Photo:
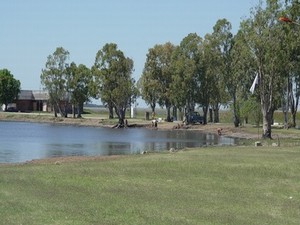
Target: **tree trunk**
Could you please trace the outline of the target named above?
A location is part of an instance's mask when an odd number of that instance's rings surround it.
[[[287,129],[288,129],[288,116],[289,106],[290,98],[289,100],[290,93],[289,86],[290,88],[289,82],[290,84],[290,80],[288,77],[287,80],[286,84],[283,88],[282,94],[281,97],[281,103],[283,115],[284,128]]]
[[[109,119],[113,119],[114,118],[114,114],[113,109],[114,109],[112,105],[109,104],[108,106],[109,112]]]
[[[72,110],[73,118],[77,117],[76,116],[75,108],[75,104],[72,104]]]
[[[284,128],[287,129],[288,129],[288,111],[287,110],[283,110],[283,114],[284,124]]]
[[[235,114],[234,115],[234,119],[233,123],[234,121],[234,126],[237,127],[239,127],[240,121],[239,117]],[[246,122],[247,120],[247,118],[245,116],[245,123],[248,123]]]
[[[119,128],[123,128],[125,123],[124,122],[124,118],[119,118],[118,126]]]
[[[127,122],[127,120],[125,125],[125,117],[126,107],[125,109],[123,108],[118,108],[120,109],[115,108],[115,110],[119,120],[117,125],[113,126],[113,128],[123,128],[128,125]]]
[[[248,116],[245,116],[244,119],[244,125],[248,124]]]
[[[233,102],[233,122],[235,127],[238,127],[240,123],[239,110],[239,109],[236,98],[234,95]]]
[[[155,109],[156,105],[154,104],[150,104],[151,109],[152,111],[152,115],[154,113],[155,115]]]
[[[291,113],[291,120],[292,124],[291,125],[292,127],[296,127],[296,119],[297,107],[295,107],[295,103],[293,98],[291,96],[291,107],[290,105]]]
[[[66,119],[68,116],[68,104],[65,100],[63,107],[63,115]]]
[[[206,106],[203,106],[203,117],[204,121],[203,124],[207,124],[207,115],[209,106],[208,105],[204,105]]]
[[[296,113],[292,113],[292,122],[291,126],[294,127],[296,127]]]
[[[296,119],[297,111],[299,103],[299,95],[295,94],[295,97],[292,90],[291,92],[290,95],[290,105],[292,120],[292,127],[296,127]],[[293,88],[290,89],[293,90]],[[297,88],[296,88],[297,90],[299,89]]]
[[[273,114],[274,110],[272,109],[273,103],[273,86],[269,84],[273,84],[273,77],[275,77],[270,75],[270,76],[269,80],[264,79],[265,74],[260,71],[259,76],[259,84],[260,92],[261,110],[263,118],[263,130],[262,137],[272,139],[271,132],[271,126],[273,122]]]
[[[173,121],[177,121],[177,107],[175,106],[173,106],[173,111],[172,115]]]
[[[181,121],[185,120],[184,119],[184,113],[182,109],[183,108],[179,108],[179,116]]]
[[[77,110],[77,118],[82,118],[83,104],[84,103],[79,103],[77,107],[78,107]]]
[[[209,108],[209,123],[212,123],[213,121],[213,112],[212,108]]]
[[[64,118],[64,113],[63,113],[61,108],[59,104],[59,103],[56,102],[56,108],[57,110],[54,111],[56,112],[58,110],[58,111],[62,118],[63,116]]]
[[[191,111],[193,110],[191,110],[189,105],[187,105],[184,110],[184,118],[185,116],[184,120],[186,124],[189,124],[190,120]]]
[[[171,109],[170,111],[171,107],[169,106],[165,107],[167,108],[167,119],[166,117],[167,122],[170,122],[171,120]]]
[[[263,132],[262,136],[263,138],[267,138],[272,139],[271,132],[271,128],[273,116],[273,111],[262,110],[263,118]]]
[[[57,118],[58,114],[57,116],[57,109],[58,111],[56,104],[52,105],[54,113],[54,117]]]
[[[214,105],[213,112],[214,110],[214,123],[219,123],[219,106],[218,105]]]

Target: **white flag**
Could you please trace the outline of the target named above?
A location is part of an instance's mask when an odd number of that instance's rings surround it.
[[[255,88],[256,84],[258,84],[258,76],[257,74],[250,89],[250,91],[253,95]]]

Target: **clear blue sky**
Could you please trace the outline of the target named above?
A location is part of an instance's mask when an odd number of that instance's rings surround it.
[[[70,62],[74,61],[77,65],[82,63],[89,67],[93,65],[96,53],[107,43],[115,42],[126,55],[134,60],[135,66],[134,79],[138,79],[142,72],[148,50],[156,44],[163,44],[169,41],[174,44],[179,44],[182,39],[190,33],[196,33],[203,38],[206,33],[211,33],[214,25],[218,19],[227,18],[232,24],[234,34],[238,29],[240,21],[244,18],[249,17],[251,8],[258,4],[258,0],[105,0],[53,0],[49,1],[37,0],[3,0],[1,4],[0,25],[1,32],[0,43],[0,69],[6,68],[11,71],[15,78],[21,81],[21,89],[41,89],[40,80],[41,71],[45,66],[47,56],[53,53],[57,47],[62,47],[70,52]]]

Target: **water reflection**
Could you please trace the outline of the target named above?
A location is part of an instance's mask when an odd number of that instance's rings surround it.
[[[187,147],[200,147],[204,145],[234,144],[235,140],[231,138],[187,130],[161,131],[138,128],[134,129],[117,129],[54,125],[46,124],[27,123],[15,122],[0,122],[0,128],[2,132],[0,139],[0,163],[11,162],[23,162],[29,160],[49,157],[83,155],[109,155],[132,154],[139,153],[143,151],[158,151],[167,150],[171,148],[179,149]]]

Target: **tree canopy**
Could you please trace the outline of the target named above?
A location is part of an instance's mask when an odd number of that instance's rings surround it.
[[[9,70],[5,69],[1,69],[3,70],[0,70],[0,103],[5,105],[5,111],[7,111],[7,107],[9,103],[11,103],[16,99],[18,98],[18,95],[20,91],[20,81],[15,79],[14,77]]]
[[[142,76],[140,80],[140,84],[141,94],[146,103],[150,105],[154,114],[156,105],[158,103],[161,107],[165,106],[167,109],[167,120],[170,120],[170,116],[171,98],[172,96],[170,87],[172,78],[172,70],[171,59],[175,46],[169,42],[162,45],[156,45],[152,48],[149,49]]]
[[[92,84],[92,75],[91,70],[87,67],[81,63],[78,67],[73,61],[66,69],[66,78],[67,90],[70,95],[70,102],[72,103],[73,109],[73,117],[75,117],[75,108],[77,108],[77,117],[80,118],[83,111],[83,106],[84,102],[88,101],[91,95],[90,87]]]
[[[137,85],[132,77],[133,69],[133,60],[125,56],[115,43],[107,43],[97,52],[94,64],[91,70],[84,65],[68,64],[69,52],[60,47],[47,58],[46,67],[42,72],[41,80],[50,95],[52,103],[59,108],[58,102],[67,97],[72,104],[81,104],[91,96],[99,98],[108,108],[112,119],[115,112],[119,119],[119,124],[123,127],[126,110],[136,98],[138,85],[141,96],[154,112],[157,106],[167,108],[167,121],[171,120],[170,110],[173,106],[173,117],[178,108],[180,112],[190,113],[197,108],[202,108],[205,124],[209,113],[209,122],[219,122],[219,110],[222,105],[225,107],[230,106],[233,113],[233,123],[236,127],[251,114],[249,108],[256,108],[260,105],[261,115],[255,118],[262,118],[263,130],[263,137],[271,138],[271,127],[274,111],[281,109],[285,116],[285,124],[288,125],[288,110],[292,115],[291,125],[296,126],[296,116],[300,94],[300,60],[299,53],[300,49],[299,20],[300,4],[293,0],[267,0],[261,2],[251,9],[249,17],[242,20],[236,34],[232,33],[231,23],[225,19],[217,20],[211,32],[201,37],[196,33],[189,33],[177,46],[169,42],[162,44],[156,44],[148,50],[143,71]],[[281,17],[288,17],[288,23],[283,23],[277,19]]]
[[[41,78],[41,82],[44,86],[45,90],[49,92],[50,101],[54,107],[55,116],[57,116],[57,111],[62,115],[60,116],[67,117],[67,109],[65,104],[60,104],[63,102],[68,102],[67,81],[67,72],[69,53],[68,51],[61,47],[58,47],[53,54],[48,56],[45,66],[45,69],[43,69],[40,78]]]
[[[135,81],[132,77],[133,67],[133,60],[125,56],[123,52],[119,49],[115,43],[108,43],[101,49],[97,52],[93,68],[93,72],[98,85],[99,96],[100,96],[102,102],[107,104],[111,112],[114,108],[119,120],[119,126],[124,126],[125,113],[127,109],[135,98],[137,94],[137,90],[135,86]]]

